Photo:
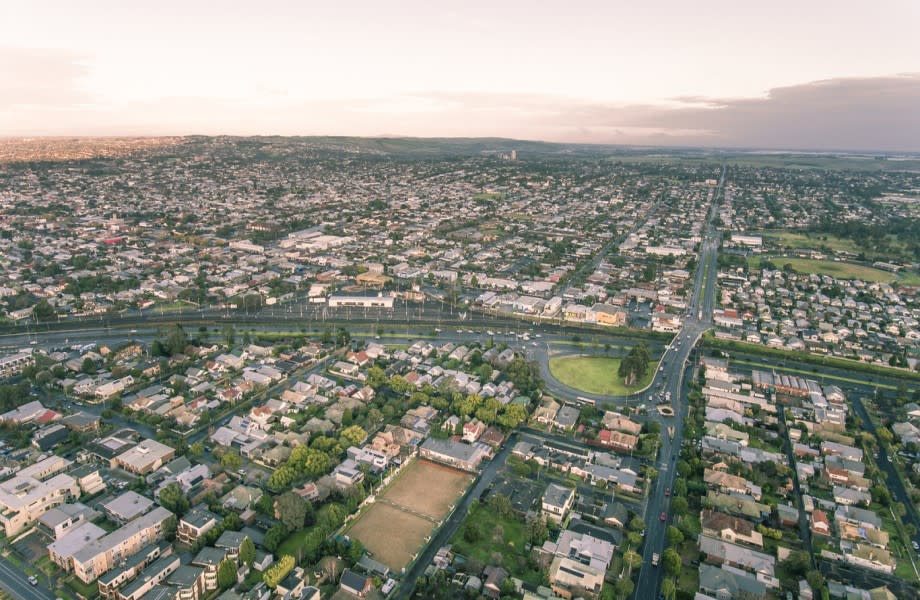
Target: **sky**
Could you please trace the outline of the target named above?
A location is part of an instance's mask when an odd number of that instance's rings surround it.
[[[0,136],[227,134],[498,137],[586,143],[905,151],[920,151],[920,1],[915,0],[775,0],[765,3],[712,0],[581,1],[577,0],[432,1],[199,0],[140,2],[88,0],[0,2]]]

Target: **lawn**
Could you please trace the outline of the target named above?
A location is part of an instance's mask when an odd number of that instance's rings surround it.
[[[657,363],[651,363],[645,377],[636,385],[628,387],[624,385],[622,378],[617,374],[621,360],[616,358],[597,356],[565,356],[550,358],[549,365],[551,374],[562,383],[571,387],[588,393],[608,395],[624,395],[632,393],[645,387],[651,382]]]
[[[485,565],[494,564],[496,560],[500,560],[502,565],[512,576],[516,576],[529,583],[541,584],[543,577],[541,571],[528,568],[526,560],[529,553],[525,548],[527,544],[523,523],[514,517],[502,517],[488,506],[474,503],[463,523],[451,541],[454,551],[468,559],[473,558]],[[465,533],[466,528],[472,526],[478,529],[478,539],[469,542]]]
[[[865,281],[890,283],[899,277],[894,273],[862,265],[836,261],[777,256],[769,256],[762,258],[768,260],[780,268],[787,264],[791,265],[792,269],[798,273],[826,275],[842,279],[857,279]],[[752,257],[748,260],[750,265],[756,267],[763,260],[759,257]]]

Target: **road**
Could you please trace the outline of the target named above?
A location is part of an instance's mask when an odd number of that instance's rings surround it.
[[[499,471],[504,465],[514,446],[517,441],[517,434],[512,434],[492,461],[485,466],[474,483],[467,491],[451,514],[420,553],[404,578],[394,598],[398,600],[405,600],[410,597],[416,582],[432,562],[437,551],[451,539],[468,513],[473,502],[477,502],[482,493],[492,484]]]
[[[712,223],[716,214],[718,196],[724,184],[725,168],[710,198],[712,207],[701,244],[700,256],[687,316],[680,331],[663,355],[651,387],[654,393],[671,393],[675,413],[674,417],[663,417],[651,409],[649,413],[651,420],[659,422],[662,434],[659,460],[655,465],[658,475],[648,495],[645,513],[645,543],[642,555],[643,560],[634,594],[637,600],[658,598],[662,569],[651,565],[652,553],[663,553],[666,543],[666,529],[671,520],[669,508],[670,499],[665,492],[673,487],[676,474],[676,460],[682,446],[684,422],[688,409],[685,377],[693,370],[689,358],[701,335],[711,326],[712,308],[714,304],[716,262],[718,247],[718,234],[713,231]],[[673,439],[668,434],[667,427],[674,427]]]
[[[37,586],[32,586],[28,581],[27,575],[16,565],[5,558],[0,557],[0,587],[19,600],[55,600],[55,595],[44,587],[40,581]]]

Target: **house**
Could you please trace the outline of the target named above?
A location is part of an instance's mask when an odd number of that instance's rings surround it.
[[[580,597],[584,594],[591,598],[597,598],[603,586],[605,572],[601,570],[568,557],[556,556],[552,561],[549,571],[549,578],[552,591],[561,597],[570,600],[574,597]]]
[[[494,600],[498,600],[501,596],[501,589],[502,585],[509,575],[508,572],[501,567],[491,566],[487,566],[482,573],[486,576],[482,591],[483,595]]]
[[[367,597],[373,588],[373,582],[372,578],[356,572],[349,569],[345,569],[340,579],[340,589],[361,598]]]
[[[471,445],[447,439],[427,438],[419,448],[419,453],[422,457],[436,462],[440,462],[467,471],[476,471],[483,459],[491,455],[491,448],[484,444]]]
[[[563,521],[572,507],[575,499],[575,490],[554,483],[550,483],[544,492],[541,505],[543,514],[548,518],[558,523]]]
[[[812,512],[811,519],[811,529],[814,534],[818,535],[827,536],[831,536],[831,529],[830,522],[826,513],[820,509],[816,509]]]
[[[730,600],[734,598],[743,597],[753,600],[764,600],[768,597],[766,585],[755,576],[742,571],[726,569],[707,564],[700,564],[699,572],[700,591],[709,597],[719,600]]]
[[[715,538],[705,535],[700,535],[698,540],[700,552],[706,555],[708,562],[723,565],[729,566],[772,577],[775,571],[775,557]]]
[[[476,418],[463,425],[463,434],[462,439],[471,444],[479,440],[479,439],[486,430],[486,424]]]
[[[179,520],[177,528],[177,538],[180,543],[191,544],[195,543],[198,539],[222,520],[220,516],[208,510],[203,503],[194,507]]]
[[[755,530],[751,522],[725,513],[707,509],[702,511],[700,516],[703,534],[734,543],[742,543],[763,548],[763,535]]]
[[[583,564],[589,565],[601,571],[607,570],[613,557],[616,546],[609,541],[592,536],[588,533],[578,532],[569,529],[561,531],[556,542],[546,541],[541,550],[550,554],[572,558]]]
[[[580,411],[575,407],[566,405],[560,408],[550,423],[553,426],[563,431],[568,431],[573,429],[579,417]]]

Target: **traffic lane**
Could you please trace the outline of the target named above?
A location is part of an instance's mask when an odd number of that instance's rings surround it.
[[[26,576],[19,567],[4,558],[0,558],[0,586],[7,590],[11,595],[22,600],[54,600],[55,596],[40,584],[35,586],[31,585]]]

